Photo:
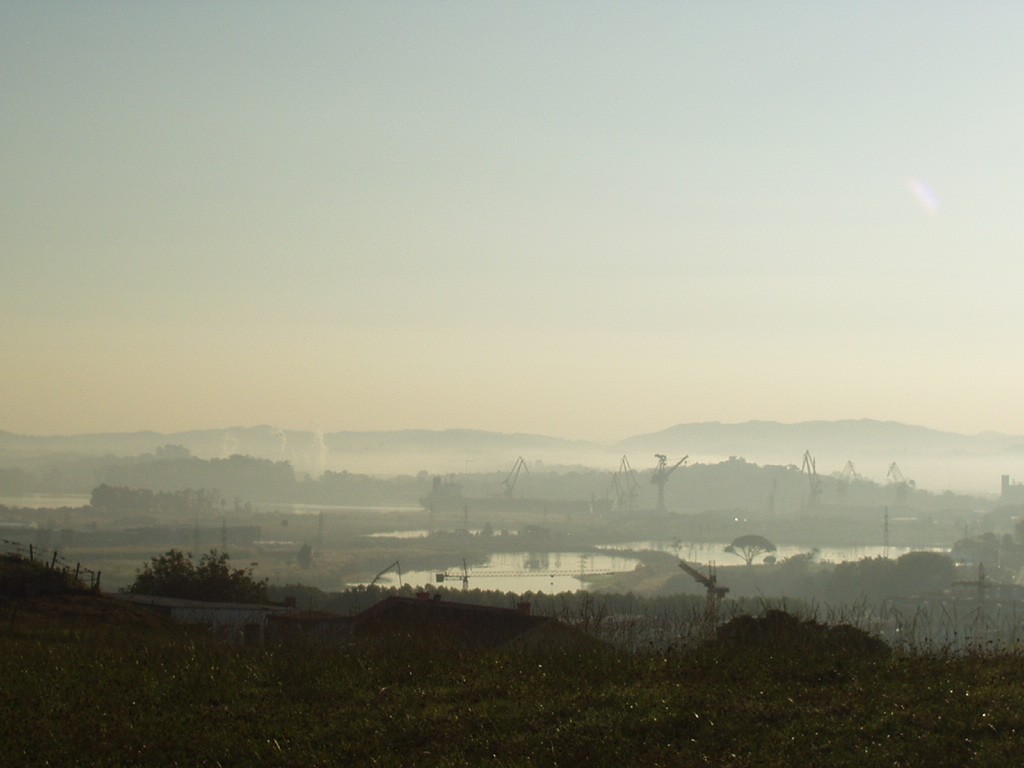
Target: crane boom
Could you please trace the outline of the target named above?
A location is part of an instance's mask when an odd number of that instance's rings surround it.
[[[701,584],[709,588],[713,588],[715,585],[715,579],[704,575],[692,567],[684,561],[679,561],[679,567]]]
[[[729,591],[729,588],[717,585],[717,575],[712,564],[709,568],[709,574],[706,576],[681,559],[678,564],[681,569],[692,577],[699,583],[706,587],[706,596],[704,620],[708,629],[713,628],[717,621],[719,603]]]
[[[400,565],[399,561],[396,560],[381,571],[374,577],[369,586],[373,586],[384,574],[393,569],[397,569],[397,572],[399,580],[399,585],[402,586],[402,581]]]

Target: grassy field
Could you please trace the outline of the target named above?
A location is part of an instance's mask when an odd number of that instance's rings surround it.
[[[979,766],[1020,765],[1024,718],[1024,660],[1015,655],[960,655],[890,654],[817,635],[750,635],[698,648],[656,653],[625,653],[606,648],[566,651],[477,652],[411,637],[335,650],[293,647],[250,649],[224,645],[102,597],[79,595],[12,600],[0,604],[0,746],[5,764],[28,766],[480,766],[793,766]]]

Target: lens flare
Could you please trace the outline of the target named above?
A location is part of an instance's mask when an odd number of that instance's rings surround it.
[[[940,206],[940,202],[934,191],[924,182],[917,179],[908,179],[907,185],[911,192],[926,212],[931,216],[937,216]]]

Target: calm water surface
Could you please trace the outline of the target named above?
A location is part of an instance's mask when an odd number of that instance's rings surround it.
[[[573,592],[585,588],[588,576],[634,570],[640,561],[636,558],[614,554],[594,553],[493,553],[483,564],[469,567],[466,572],[468,589],[494,590],[519,593],[528,592],[542,592],[546,593]],[[450,567],[439,582],[439,571],[411,571],[400,574],[390,572],[379,579],[377,583],[384,586],[409,585],[419,587],[442,585],[459,589],[463,582],[463,569]]]
[[[743,560],[738,556],[724,551],[729,542],[704,542],[700,543],[659,541],[634,541],[610,545],[602,545],[601,549],[620,549],[634,551],[650,550],[669,553],[692,563],[727,565],[742,564]],[[853,547],[822,547],[817,549],[816,561],[837,563],[858,561],[865,558],[887,557],[895,559],[911,551],[917,551],[923,548],[871,546],[855,546]],[[780,546],[773,552],[760,555],[754,560],[755,564],[763,562],[764,557],[771,555],[778,561],[797,555],[811,552],[813,548],[793,546]],[[946,548],[924,548],[929,551],[948,552]]]

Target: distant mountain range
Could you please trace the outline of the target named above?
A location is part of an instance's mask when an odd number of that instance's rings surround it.
[[[999,473],[1023,473],[1016,465],[1024,465],[1024,437],[988,432],[969,436],[888,421],[865,420],[813,421],[789,424],[759,420],[733,424],[714,422],[679,424],[654,433],[633,436],[612,445],[540,435],[455,429],[320,433],[280,429],[270,426],[238,427],[170,433],[145,432],[44,436],[29,436],[0,431],[0,467],[51,455],[126,456],[166,453],[166,446],[179,446],[204,459],[240,454],[293,463],[298,471],[319,472],[328,469],[382,474],[424,471],[435,474],[508,470],[520,455],[534,468],[560,469],[585,467],[614,471],[625,454],[638,470],[653,466],[656,454],[666,454],[673,462],[688,454],[690,463],[718,461],[734,455],[759,464],[793,464],[800,467],[805,451],[815,458],[819,475],[842,470],[847,462],[871,468],[872,479],[881,480],[893,461],[919,475],[933,473],[939,482],[952,466],[974,468],[986,488],[997,488]]]
[[[713,422],[682,424],[654,433],[627,439],[618,445],[624,448],[646,447],[665,442],[693,446],[693,451],[710,453],[793,454],[800,456],[806,449],[814,453],[847,453],[852,457],[860,453],[888,453],[895,456],[910,454],[937,455],[946,454],[987,455],[998,453],[1024,452],[1024,437],[989,432],[973,435],[946,432],[889,421],[863,420],[813,421],[790,424],[766,421],[752,421],[736,424]]]
[[[302,454],[330,453],[443,452],[481,453],[527,451],[573,453],[649,451],[731,455],[761,454],[802,456],[803,452],[889,453],[990,455],[994,453],[1024,453],[1024,437],[990,432],[971,435],[940,431],[896,422],[865,419],[835,421],[810,421],[789,424],[769,421],[749,421],[741,423],[706,422],[679,424],[657,432],[634,436],[610,445],[541,435],[464,429],[315,433],[310,431],[284,430],[271,426],[235,427],[170,433],[142,432],[41,436],[23,435],[0,431],[0,456],[9,453],[31,454],[138,455],[169,445],[178,445],[205,459],[238,453],[281,460],[297,451]]]

